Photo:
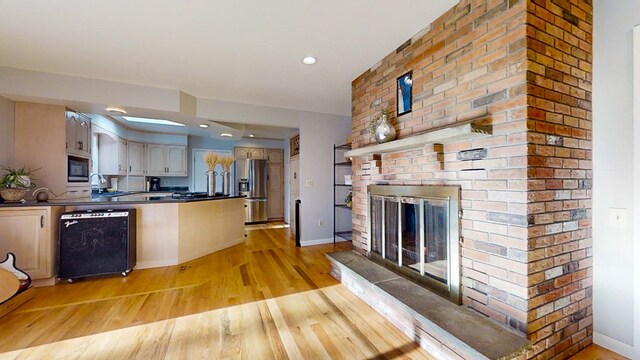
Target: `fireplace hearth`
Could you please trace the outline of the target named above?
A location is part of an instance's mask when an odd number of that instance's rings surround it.
[[[460,287],[460,271],[459,218],[460,188],[456,186],[412,186],[370,185],[368,189],[369,209],[369,232],[370,236],[367,255],[372,260],[431,290],[457,304],[461,304]]]

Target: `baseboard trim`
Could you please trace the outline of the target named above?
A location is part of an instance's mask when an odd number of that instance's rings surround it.
[[[333,243],[334,239],[333,237],[330,238],[318,239],[303,241],[301,241],[301,245],[302,247],[318,245],[325,244]],[[343,242],[348,241],[348,240],[337,237],[336,238],[336,242]]]
[[[627,344],[597,332],[593,332],[593,343],[600,346],[617,353],[628,358],[632,359],[634,351],[633,346]]]

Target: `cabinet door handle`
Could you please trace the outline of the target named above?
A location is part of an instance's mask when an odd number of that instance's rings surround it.
[[[129,167],[129,172],[133,171],[132,170],[131,164]]]
[[[40,220],[40,224],[41,228],[44,228],[44,217],[45,216],[41,215]]]

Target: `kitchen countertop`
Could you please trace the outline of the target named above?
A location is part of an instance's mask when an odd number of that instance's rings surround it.
[[[47,202],[26,201],[13,203],[9,202],[0,202],[0,208],[13,207],[55,206],[70,206],[93,205],[126,204],[143,204],[166,203],[183,203],[242,198],[246,196],[219,196],[187,199],[181,198],[173,198],[170,196],[163,196],[156,193],[151,194],[143,193],[133,193],[131,194],[116,196],[98,196],[77,198],[65,199],[51,199]]]

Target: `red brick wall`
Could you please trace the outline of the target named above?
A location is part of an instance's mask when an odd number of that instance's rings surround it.
[[[576,0],[532,0],[527,5],[528,91],[529,116],[532,126],[529,132],[529,197],[528,212],[533,218],[533,224],[529,228],[529,299],[528,328],[529,338],[536,343],[534,352],[542,351],[539,357],[544,359],[570,355],[591,343],[592,328],[591,187],[591,146],[592,16],[592,1]]]
[[[586,345],[591,340],[590,263],[590,166],[591,3],[585,0],[520,0],[488,1],[462,0],[458,5],[352,82],[353,147],[358,148],[371,144],[372,138],[367,129],[377,101],[391,112],[391,119],[401,139],[431,129],[474,119],[493,126],[493,136],[386,155],[379,158],[354,158],[354,248],[364,251],[367,242],[366,185],[375,183],[414,185],[445,184],[462,186],[462,229],[463,303],[474,309],[528,335],[535,345],[528,357],[549,358]],[[413,112],[396,118],[396,77],[413,70]],[[486,147],[488,156],[482,160],[458,161],[456,156],[459,151]]]

